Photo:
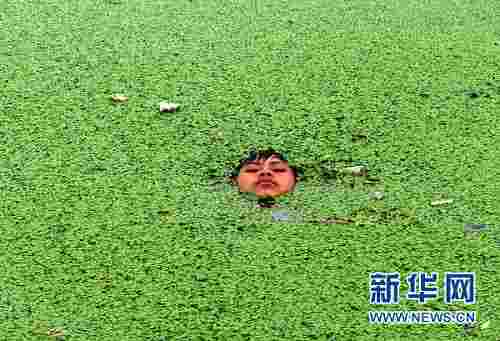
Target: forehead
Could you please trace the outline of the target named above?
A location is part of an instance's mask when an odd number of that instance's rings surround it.
[[[273,155],[267,159],[260,159],[252,161],[248,161],[245,165],[245,166],[250,165],[261,165],[265,163],[267,163],[270,165],[288,165],[288,162],[286,161],[281,160],[276,156]]]

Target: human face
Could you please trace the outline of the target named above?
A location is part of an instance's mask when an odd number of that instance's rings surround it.
[[[295,176],[293,170],[288,166],[288,162],[280,160],[279,158],[273,155],[266,160],[261,159],[249,162],[244,166],[241,169],[236,181],[241,192],[250,192],[255,193],[257,197],[277,197],[294,190],[296,182]]]

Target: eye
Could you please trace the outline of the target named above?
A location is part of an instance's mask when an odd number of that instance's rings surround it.
[[[253,173],[258,171],[258,169],[247,169],[244,171]]]

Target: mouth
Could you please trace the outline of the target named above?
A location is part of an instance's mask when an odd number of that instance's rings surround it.
[[[257,185],[264,186],[270,186],[275,185],[275,183],[271,181],[260,181],[262,182],[258,182]]]

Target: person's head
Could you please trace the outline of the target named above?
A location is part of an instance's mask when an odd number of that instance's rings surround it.
[[[231,179],[234,185],[238,186],[240,192],[248,192],[255,193],[257,197],[261,198],[270,197],[274,198],[293,191],[299,179],[298,170],[294,167],[289,165],[285,157],[280,153],[272,149],[268,149],[263,151],[251,151],[247,158],[240,160],[240,164],[233,172]]]

